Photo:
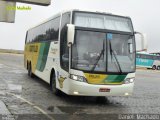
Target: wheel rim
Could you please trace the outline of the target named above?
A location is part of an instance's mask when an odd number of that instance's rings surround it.
[[[154,70],[157,68],[154,66],[151,68]]]

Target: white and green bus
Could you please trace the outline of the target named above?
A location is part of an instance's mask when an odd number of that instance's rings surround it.
[[[131,95],[133,90],[135,77],[136,61],[136,55],[135,34],[132,23],[131,19],[129,17],[121,16],[103,12],[84,11],[78,10],[70,10],[58,14],[49,19],[42,23],[28,30],[26,36],[25,46],[24,61],[25,67],[28,71],[28,75],[33,78],[33,74],[50,84],[52,91],[57,95],[63,92],[69,95],[92,96],[124,96]]]

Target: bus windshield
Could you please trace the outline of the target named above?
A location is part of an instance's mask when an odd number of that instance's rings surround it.
[[[115,16],[111,15],[104,14],[92,13],[79,12],[75,12],[74,17],[74,22],[75,26],[82,27],[92,28],[103,29],[119,31],[128,32],[133,32],[133,28],[132,26],[131,19],[126,17]]]
[[[135,48],[134,37],[130,35],[114,34],[102,32],[98,32],[81,30],[76,30],[76,34],[74,43],[72,47],[72,68],[75,69],[87,71],[104,72],[113,72],[118,73],[125,72],[134,72],[135,70]]]

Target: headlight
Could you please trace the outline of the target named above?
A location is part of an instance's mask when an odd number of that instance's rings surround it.
[[[127,78],[124,80],[124,84],[126,84],[133,83],[135,79],[136,78]]]
[[[85,77],[76,75],[70,74],[70,78],[77,81],[83,82],[87,82]]]

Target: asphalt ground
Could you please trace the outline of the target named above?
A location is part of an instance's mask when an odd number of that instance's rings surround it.
[[[0,120],[9,117],[9,119],[22,120],[56,120],[54,119],[63,120],[69,119],[72,120],[76,120],[80,119],[87,120],[99,120],[97,119],[105,120],[127,119],[126,116],[133,120],[142,117],[137,115],[151,115],[153,114],[156,115],[156,119],[160,119],[160,71],[138,69],[136,73],[136,78],[135,83],[134,92],[132,96],[124,97],[105,97],[101,98],[93,97],[88,97],[80,96],[82,97],[64,95],[59,97],[54,95],[51,91],[49,85],[37,77],[33,78],[28,77],[27,72],[23,66],[23,55],[9,54],[0,54],[0,100],[6,107],[10,113],[10,116],[0,115]],[[3,110],[0,103],[0,111]],[[144,119],[152,118],[149,116]]]

